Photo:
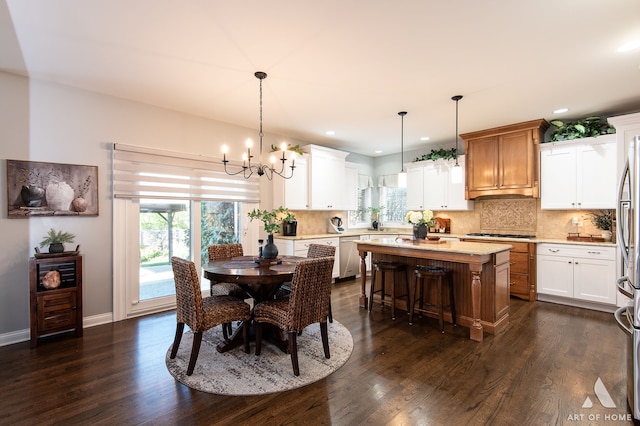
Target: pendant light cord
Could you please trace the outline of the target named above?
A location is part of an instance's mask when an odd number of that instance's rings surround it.
[[[455,121],[456,129],[456,137],[455,141],[456,155],[456,159],[455,166],[457,167],[459,166],[458,161],[458,141],[459,137],[458,130],[458,101],[464,96],[460,95],[457,95],[450,98],[456,102],[456,117]]]

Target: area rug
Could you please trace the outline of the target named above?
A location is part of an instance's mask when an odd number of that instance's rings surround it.
[[[350,333],[340,322],[328,323],[329,344],[331,359],[325,359],[321,341],[319,324],[312,324],[297,338],[300,375],[296,377],[293,373],[290,356],[268,342],[263,342],[261,356],[255,356],[255,345],[251,344],[251,353],[246,354],[241,346],[224,353],[219,353],[215,346],[223,340],[221,327],[217,327],[204,333],[199,355],[192,376],[186,375],[193,337],[193,333],[189,331],[184,334],[175,360],[169,358],[171,346],[166,353],[166,365],[171,375],[177,380],[190,388],[209,393],[227,395],[259,395],[285,391],[301,387],[322,379],[334,372],[347,362],[353,350],[353,340]]]

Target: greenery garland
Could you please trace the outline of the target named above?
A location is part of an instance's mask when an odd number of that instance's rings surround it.
[[[442,149],[436,150],[432,149],[429,154],[424,154],[420,157],[415,157],[414,162],[429,160],[433,160],[434,161],[439,159],[443,159],[448,160],[457,158],[457,152],[456,148],[452,148],[448,150]]]

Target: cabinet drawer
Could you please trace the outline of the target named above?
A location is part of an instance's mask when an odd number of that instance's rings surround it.
[[[520,253],[511,251],[510,255],[511,269],[511,274],[517,273],[528,274],[529,270],[529,255],[526,253]]]
[[[616,247],[594,246],[567,245],[559,244],[548,244],[538,244],[538,255],[548,255],[570,257],[588,258],[597,259],[616,260]]]
[[[47,333],[74,328],[76,324],[76,291],[42,295],[38,297],[38,328],[43,333]]]

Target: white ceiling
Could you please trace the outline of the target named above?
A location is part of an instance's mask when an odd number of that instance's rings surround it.
[[[640,111],[640,49],[624,54],[616,52],[617,47],[640,36],[640,0],[453,0],[449,1],[421,0],[228,1],[218,0],[0,0],[0,69],[51,81],[257,129],[259,84],[253,73],[259,70],[269,74],[264,83],[264,131],[368,155],[380,148],[382,155],[400,151],[400,110],[409,111],[404,120],[404,150],[455,146],[455,104],[450,97],[461,93],[459,129],[462,133],[541,118],[554,119],[552,111],[563,106],[571,109],[562,118],[582,118],[593,114],[606,116]],[[430,136],[430,142],[419,141],[421,136]],[[324,135],[327,130],[335,130],[335,136]]]

